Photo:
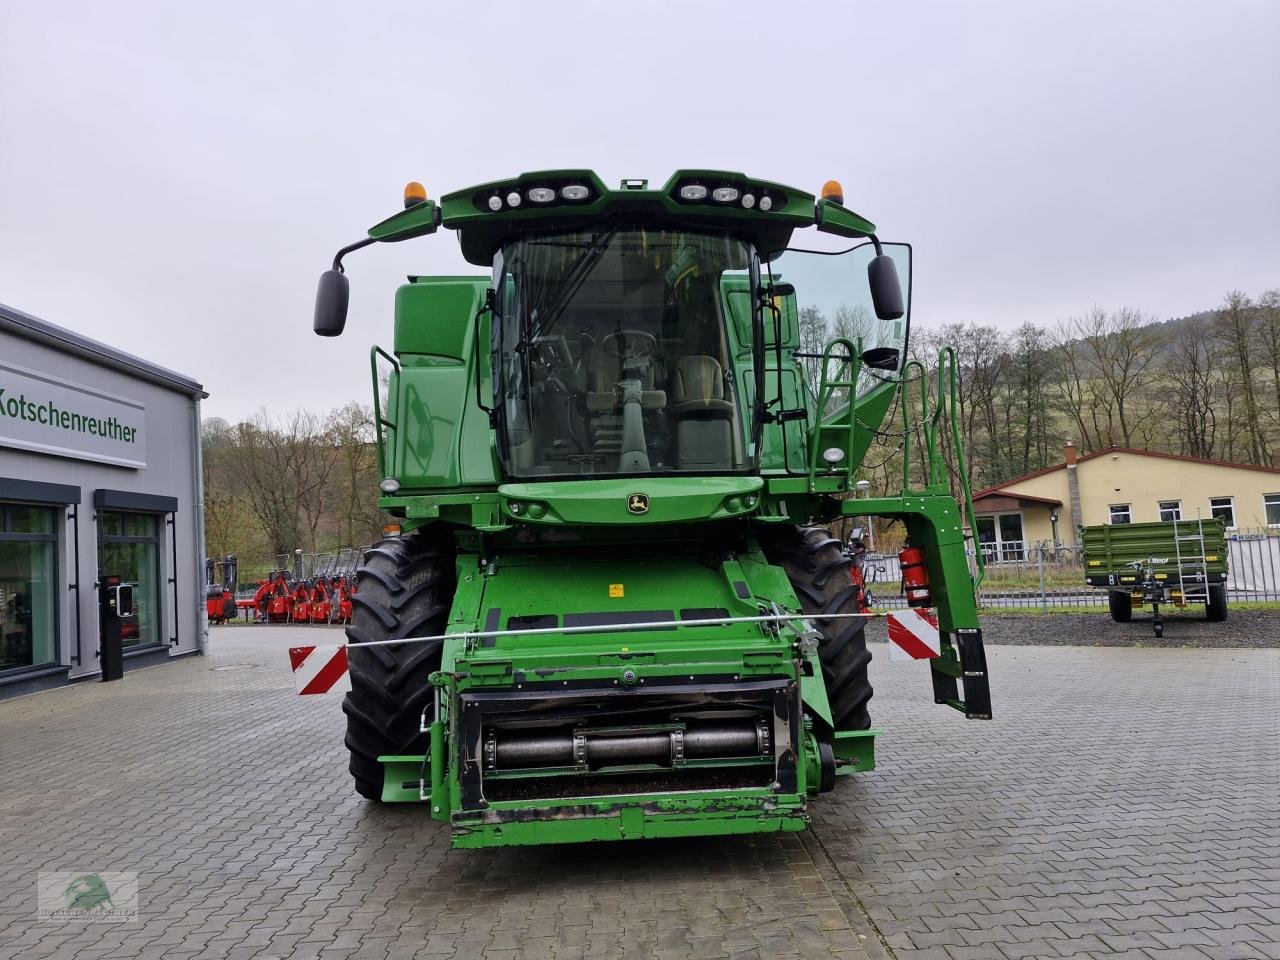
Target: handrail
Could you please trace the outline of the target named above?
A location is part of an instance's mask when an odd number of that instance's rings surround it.
[[[809,461],[809,491],[815,490],[819,461],[824,445],[822,437],[825,431],[845,429],[843,468],[846,486],[852,488],[854,467],[852,452],[857,423],[857,384],[861,363],[861,338],[856,344],[847,338],[835,337],[827,343],[822,354],[820,383],[815,410],[815,428],[810,440]],[[837,389],[848,390],[847,423],[826,423],[823,418],[827,406]],[[837,362],[848,365],[847,379],[829,379],[828,372],[833,350],[841,346],[846,352]]]
[[[910,478],[912,426],[909,392],[912,379],[920,381],[921,423],[927,423],[929,419],[929,399],[925,366],[920,361],[911,360],[904,364],[900,376],[902,394],[901,401],[903,424],[902,444],[903,448],[903,472],[902,495],[906,496],[912,493]],[[926,459],[929,455],[929,432],[926,426],[924,439]],[[911,377],[913,370],[916,375]]]
[[[956,456],[956,467],[964,497],[964,504],[974,543],[976,574],[974,578],[975,591],[985,578],[985,562],[978,541],[974,506],[959,421],[959,381],[957,356],[953,346],[944,346],[939,350],[938,373],[938,393],[940,398],[942,394],[942,379],[944,364],[948,371],[950,422],[953,445]]]
[[[974,588],[979,587],[985,577],[985,560],[977,538],[971,484],[966,464],[959,420],[959,381],[957,357],[953,347],[945,346],[939,350],[931,407],[926,367],[919,361],[911,360],[904,365],[901,377],[903,396],[903,496],[914,493],[910,480],[912,421],[908,393],[912,379],[920,380],[920,422],[925,458],[925,493],[944,492],[948,487],[945,465],[939,449],[938,433],[944,411],[948,417],[950,437],[956,460],[956,470],[966,515],[974,540],[976,573],[974,577]]]
[[[373,386],[375,439],[378,458],[380,479],[389,476],[386,459],[384,427],[393,430],[398,429],[397,424],[384,418],[380,400],[378,372],[378,356],[388,360],[398,377],[401,368],[397,359],[376,345],[371,348],[370,358]],[[390,386],[389,386],[388,407],[391,403]]]

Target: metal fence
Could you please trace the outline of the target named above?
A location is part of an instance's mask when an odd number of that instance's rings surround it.
[[[979,607],[1043,609],[1060,608],[1107,608],[1107,591],[1086,585],[1080,545],[1056,546],[1047,540],[1003,545],[999,552],[986,552],[985,576],[979,591]],[[1228,602],[1257,601],[1280,601],[1280,529],[1239,529],[1229,533]],[[896,554],[867,554],[864,563],[877,604],[886,607],[906,606],[899,588],[901,576]],[[970,552],[970,572],[976,572],[976,562]]]

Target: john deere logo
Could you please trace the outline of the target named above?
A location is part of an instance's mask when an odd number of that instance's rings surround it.
[[[647,513],[649,509],[649,498],[647,494],[639,493],[634,493],[629,495],[627,503],[627,508],[630,513],[638,515]]]

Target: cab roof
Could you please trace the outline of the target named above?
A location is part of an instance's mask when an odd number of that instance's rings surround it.
[[[831,200],[819,200],[809,192],[736,172],[692,169],[676,171],[661,188],[651,190],[646,180],[624,180],[617,189],[609,189],[593,171],[568,169],[530,172],[448,193],[439,202],[438,224],[458,232],[464,258],[470,263],[488,267],[501,246],[523,236],[584,229],[593,224],[633,221],[646,227],[722,231],[753,244],[763,258],[768,259],[788,246],[793,230],[826,222],[829,231],[852,237],[872,235],[875,225]]]

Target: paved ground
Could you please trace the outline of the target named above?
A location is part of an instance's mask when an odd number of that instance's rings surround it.
[[[984,637],[991,643],[1145,647],[1250,647],[1275,650],[1280,643],[1280,609],[1231,608],[1227,621],[1216,623],[1206,621],[1202,610],[1189,607],[1182,611],[1161,610],[1164,623],[1163,637],[1155,638],[1150,611],[1137,610],[1131,623],[1114,623],[1105,609],[1044,615],[1032,612],[1012,615],[982,614]]]
[[[902,960],[1010,960],[1026,957],[1280,958],[1280,651],[996,647],[990,651],[997,720],[972,723],[924,700],[928,684],[922,665],[890,665],[877,644],[875,721],[885,728],[878,770],[813,803],[814,829],[788,837],[468,852],[449,851],[445,830],[416,809],[367,807],[348,790],[337,701],[293,696],[283,651],[299,637],[321,637],[325,628],[214,629],[213,655],[131,674],[121,684],[86,684],[0,704],[0,958],[411,958],[898,958]],[[140,876],[141,923],[79,925],[34,922],[39,870],[135,870]]]

